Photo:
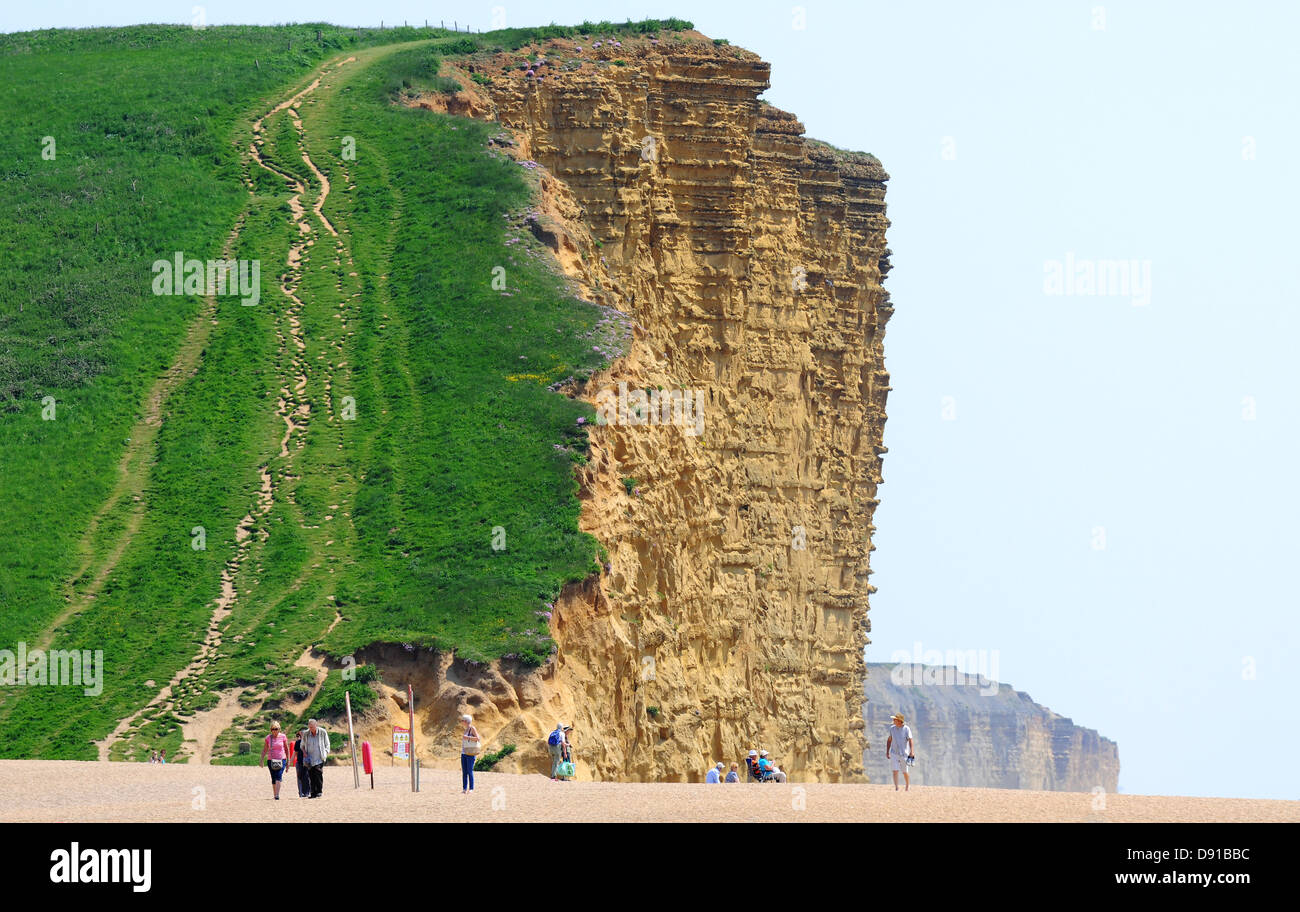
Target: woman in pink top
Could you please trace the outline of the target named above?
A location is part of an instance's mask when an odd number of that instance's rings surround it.
[[[271,726],[271,733],[265,738],[261,759],[266,762],[271,775],[274,799],[279,801],[279,794],[283,773],[288,763],[289,751],[289,744],[287,738],[281,731],[281,727],[279,721],[274,721]]]

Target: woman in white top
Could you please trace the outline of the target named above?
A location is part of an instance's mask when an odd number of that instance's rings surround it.
[[[462,794],[466,794],[474,789],[474,765],[481,750],[481,742],[479,734],[470,715],[462,715],[461,720],[465,727],[462,737],[461,763],[462,775]]]

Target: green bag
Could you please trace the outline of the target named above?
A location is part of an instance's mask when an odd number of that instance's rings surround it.
[[[558,766],[557,771],[558,776],[565,778],[573,778],[575,774],[574,765],[571,761],[566,761],[561,762]]]

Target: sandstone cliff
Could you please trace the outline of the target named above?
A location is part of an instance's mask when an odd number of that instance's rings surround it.
[[[531,222],[582,295],[630,314],[637,326],[628,351],[608,372],[565,390],[596,403],[602,392],[685,390],[700,396],[702,432],[682,422],[617,423],[593,429],[590,461],[581,474],[582,525],[609,549],[606,573],[562,593],[551,624],[560,652],[549,666],[529,673],[506,662],[471,668],[444,656],[405,668],[403,657],[387,654],[386,681],[404,690],[406,675],[416,678],[421,733],[430,761],[452,757],[455,714],[472,711],[490,745],[520,745],[501,770],[541,770],[544,734],[560,719],[576,724],[580,778],[699,781],[709,761],[740,759],[751,746],[769,748],[795,780],[862,781],[862,654],[867,641],[868,575],[888,381],[881,342],[892,307],[881,283],[889,268],[884,197],[887,175],[873,156],[840,151],[805,138],[797,119],[758,100],[769,83],[769,65],[752,54],[688,33],[681,41],[624,40],[617,49],[557,40],[501,58],[461,64],[462,95],[424,101],[429,106],[497,120],[514,140],[513,155],[538,163],[541,219]],[[530,51],[554,61],[542,82],[520,71],[519,59]]]
[[[891,782],[890,766],[884,755],[891,714],[902,711],[912,731],[917,762],[914,779],[918,784],[1092,792],[1099,785],[1111,794],[1117,791],[1119,763],[1117,744],[1034,702],[1028,695],[996,682],[976,682],[957,674],[956,668],[872,663],[867,666],[863,712],[870,744],[863,761],[870,782]]]

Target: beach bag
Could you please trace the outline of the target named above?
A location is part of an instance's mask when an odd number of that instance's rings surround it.
[[[477,739],[466,737],[462,737],[462,754],[469,756],[478,756],[481,750],[481,742]]]
[[[570,761],[566,760],[560,763],[557,770],[558,775],[563,778],[573,778],[575,774],[574,764]]]

